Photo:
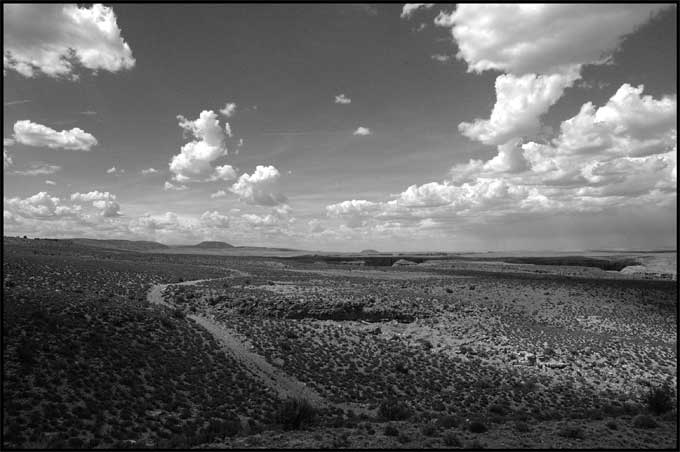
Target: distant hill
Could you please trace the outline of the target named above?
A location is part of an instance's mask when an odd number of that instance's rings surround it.
[[[147,251],[168,248],[168,246],[159,242],[147,241],[114,240],[105,240],[81,238],[74,238],[72,239],[64,239],[64,241],[70,241],[75,244],[85,246],[132,251]]]
[[[234,246],[228,243],[219,241],[204,241],[196,245],[191,246],[189,246],[194,248],[209,249],[217,249],[234,248]]]
[[[366,249],[361,251],[360,250],[360,254],[378,254],[380,253],[376,250],[372,249]]]

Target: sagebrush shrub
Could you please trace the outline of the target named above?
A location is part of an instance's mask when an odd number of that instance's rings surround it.
[[[181,308],[177,308],[173,310],[173,316],[178,319],[183,319],[185,316],[184,312]]]
[[[437,423],[440,427],[448,429],[449,428],[457,427],[459,424],[459,420],[456,416],[450,415],[447,415],[440,417],[437,422]]]
[[[658,425],[656,421],[651,417],[647,415],[642,414],[635,417],[632,422],[634,427],[639,428],[656,428]]]
[[[443,436],[443,441],[445,446],[452,447],[460,447],[461,443],[459,439],[455,433],[448,431],[450,432],[446,432]]]
[[[474,433],[483,433],[487,431],[487,427],[481,422],[477,421],[472,421],[469,425],[469,430]]]
[[[310,402],[305,399],[297,398],[290,398],[283,402],[283,403],[277,410],[275,414],[275,421],[283,426],[287,430],[294,430],[312,424],[317,417],[318,411]]]
[[[411,441],[411,439],[409,435],[405,432],[401,432],[398,436],[397,439],[400,443],[404,444]]]
[[[34,363],[35,359],[35,345],[26,339],[22,339],[17,348],[17,354],[20,364],[26,367],[30,367]]]
[[[569,426],[560,430],[557,434],[563,437],[575,439],[585,439],[585,434],[580,427],[573,426]]]
[[[531,431],[529,425],[525,422],[520,421],[515,424],[516,431],[524,433]]]
[[[384,435],[387,436],[397,436],[399,433],[398,429],[389,423],[385,428],[384,431]]]
[[[500,416],[504,416],[507,413],[506,408],[501,405],[497,404],[494,404],[489,407],[489,412]]]
[[[171,329],[175,327],[175,325],[173,321],[167,316],[163,315],[160,317],[160,321],[163,326],[169,329]]]
[[[412,415],[410,408],[403,402],[393,399],[389,399],[382,402],[379,407],[378,413],[382,418],[390,420],[403,420],[408,418]]]
[[[674,406],[675,392],[669,383],[665,383],[665,384],[651,388],[649,392],[646,395],[644,399],[648,409],[654,414],[659,415],[671,410]]]
[[[429,423],[422,426],[421,431],[423,435],[429,437],[436,436],[438,432],[438,431],[437,427],[433,424]]]

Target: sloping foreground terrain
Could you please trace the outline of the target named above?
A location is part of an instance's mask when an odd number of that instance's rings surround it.
[[[534,272],[486,264],[425,263],[410,268],[363,268],[258,258],[190,255],[158,255],[61,244],[57,241],[14,240],[3,245],[3,448],[188,447],[324,447],[677,448],[677,319],[675,282],[642,280],[620,274],[609,277],[564,277],[557,267]],[[286,400],[292,395],[310,402]]]
[[[4,247],[3,271],[3,447],[55,448],[64,447],[186,447],[268,422],[276,406],[276,398],[234,360],[223,353],[212,336],[193,322],[176,316],[166,308],[150,307],[146,300],[146,291],[152,283],[204,276],[225,276],[225,271],[197,266],[162,265],[103,258],[108,256],[54,256],[53,250]]]

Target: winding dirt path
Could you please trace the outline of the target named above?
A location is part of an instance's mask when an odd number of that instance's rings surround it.
[[[327,401],[313,389],[291,376],[273,366],[262,356],[249,350],[236,336],[230,329],[208,317],[199,315],[188,315],[187,317],[193,320],[210,333],[221,345],[224,352],[234,357],[242,363],[250,373],[262,381],[265,385],[273,390],[282,398],[291,397],[301,397],[320,407],[328,405]],[[159,284],[152,286],[147,295],[147,300],[151,303],[173,308],[175,307],[163,299],[164,290],[170,285],[194,285],[202,282],[227,278],[204,279],[172,284]]]
[[[190,315],[188,317],[194,320],[211,334],[221,344],[224,352],[236,357],[250,372],[261,380],[266,385],[278,393],[282,398],[291,397],[298,397],[306,399],[316,406],[328,405],[324,398],[318,394],[315,390],[271,365],[264,357],[251,351],[242,343],[224,326],[204,316]]]

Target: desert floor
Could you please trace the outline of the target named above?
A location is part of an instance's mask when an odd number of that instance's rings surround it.
[[[193,447],[432,448],[450,447],[535,448],[677,448],[677,406],[649,405],[645,396],[666,384],[674,400],[677,386],[677,280],[655,279],[653,272],[613,271],[570,265],[541,265],[470,259],[426,260],[420,264],[395,267],[346,265],[323,259],[141,253],[100,249],[47,240],[3,240],[3,448]],[[306,399],[313,408],[295,423],[286,401],[291,398]]]

